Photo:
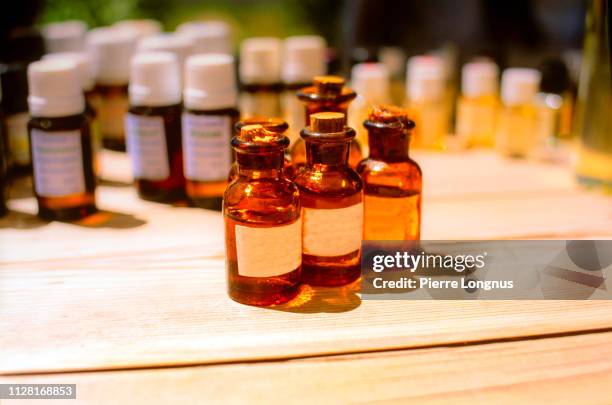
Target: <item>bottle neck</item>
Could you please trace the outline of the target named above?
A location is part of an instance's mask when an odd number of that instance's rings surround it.
[[[375,129],[368,129],[368,139],[370,154],[370,158],[378,160],[391,162],[396,161],[404,161],[408,159],[409,141],[409,134],[405,130],[389,131],[383,131]]]
[[[238,152],[237,155],[238,173],[240,177],[244,177],[250,179],[260,179],[264,178],[271,179],[277,179],[281,177],[283,165],[284,165],[284,150],[271,153],[256,153]]]
[[[307,165],[312,167],[327,168],[332,169],[346,167],[348,164],[350,145],[350,140],[346,141],[327,143],[306,141],[306,145]]]

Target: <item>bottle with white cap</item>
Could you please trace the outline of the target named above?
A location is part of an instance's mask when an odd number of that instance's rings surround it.
[[[161,33],[163,30],[162,24],[158,21],[154,19],[127,19],[116,22],[112,27],[126,32],[131,35],[135,36],[137,40],[140,40],[147,37]]]
[[[190,56],[186,62],[184,78],[182,129],[183,155],[187,197],[193,205],[204,208],[220,210],[222,205],[222,197],[227,184],[227,176],[231,166],[233,154],[230,143],[233,133],[233,129],[240,115],[236,107],[238,101],[233,56],[225,54],[204,54]]]
[[[134,179],[140,197],[147,200],[162,202],[174,202],[184,197],[184,181],[182,160],[181,121],[182,108],[181,99],[181,87],[178,60],[174,54],[167,52],[142,52],[132,57],[129,90],[130,108],[126,118],[126,146],[131,159]]]
[[[76,20],[65,21],[47,24],[41,29],[45,44],[45,49],[48,53],[67,52],[82,52],[85,48],[85,39],[87,31],[87,25],[84,21]]]
[[[239,74],[241,83],[240,110],[243,118],[260,117],[281,117],[280,95],[282,91],[281,76],[281,58],[282,44],[279,38],[265,37],[245,39],[241,44]]]
[[[211,20],[209,21],[193,21],[180,24],[176,29],[176,34],[189,40],[193,45],[195,54],[208,53],[232,54],[231,31],[230,26],[223,21]]]
[[[284,88],[281,100],[284,117],[290,128],[288,134],[292,145],[300,138],[299,134],[301,129],[306,125],[303,105],[296,96],[297,90],[312,85],[312,81],[315,76],[325,75],[327,71],[326,60],[326,43],[324,37],[313,35],[287,37],[283,42],[282,70],[281,74]]]
[[[356,139],[360,146],[364,156],[368,156],[369,151],[368,142],[368,133],[364,126],[364,121],[368,118],[370,111],[372,105],[387,104],[391,104],[390,91],[390,77],[388,69],[381,63],[358,63],[353,66],[351,72],[351,83],[352,87],[357,94],[355,101],[349,105],[348,121],[348,125],[356,130],[357,134]]]
[[[457,104],[456,135],[459,141],[466,147],[493,147],[495,137],[495,124],[498,106],[498,67],[493,61],[482,60],[465,64],[462,69],[461,94]]]
[[[31,118],[28,125],[31,144],[34,180],[34,190],[38,203],[38,215],[42,218],[50,220],[75,220],[80,219],[96,211],[95,200],[95,179],[92,158],[92,151],[88,120],[84,113],[85,103],[80,75],[76,64],[68,61],[51,59],[34,62],[28,66],[29,97],[28,102]]]
[[[445,139],[449,131],[450,113],[446,99],[446,91],[447,81],[444,63],[440,57],[431,55],[424,55],[410,58],[407,64],[407,76],[406,83],[407,107],[411,118],[415,121],[416,125],[411,146],[439,150],[445,149]]]
[[[161,33],[155,35],[149,36],[140,40],[137,46],[137,52],[148,52],[155,51],[168,52],[172,53],[177,57],[181,71],[179,74],[182,74],[182,70],[187,57],[194,53],[194,44],[189,38],[173,33]]]
[[[130,61],[135,49],[136,38],[135,33],[111,27],[93,29],[88,36],[88,44],[96,64],[96,92],[100,95],[99,115],[100,129],[102,134],[104,147],[115,150],[125,151],[125,141],[124,118],[129,107],[128,94],[128,86],[130,70]]]
[[[95,89],[95,68],[91,54],[84,52],[58,52],[56,53],[50,53],[43,56],[44,60],[52,59],[57,60],[65,60],[74,63],[77,67],[81,81],[85,100],[85,115],[87,116],[90,128],[90,134],[93,151],[94,168],[96,173],[100,173],[100,161],[97,156],[101,149],[102,145],[102,141],[97,114],[100,103],[100,98]]]
[[[534,103],[540,80],[540,74],[536,69],[522,68],[508,68],[503,71],[501,83],[501,97],[503,105],[499,112],[497,123],[495,140],[497,149],[504,155],[514,157],[527,157],[535,143],[536,110]]]

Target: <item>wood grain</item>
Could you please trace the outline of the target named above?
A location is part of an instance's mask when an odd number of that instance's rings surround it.
[[[0,381],[16,383],[77,383],[77,400],[53,401],[58,404],[152,404],[200,402],[210,404],[328,403],[423,404],[515,404],[519,403],[542,404],[608,404],[612,395],[612,332],[577,336],[468,346],[396,351],[302,359],[292,361],[125,371],[24,376],[7,378]],[[6,404],[22,404],[28,401],[6,401]]]

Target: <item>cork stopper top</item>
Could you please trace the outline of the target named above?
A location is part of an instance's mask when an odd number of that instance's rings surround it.
[[[345,114],[337,112],[321,112],[310,115],[310,119],[311,127],[313,131],[321,133],[335,133],[342,132],[344,128],[345,120]]]
[[[272,118],[260,116],[256,116],[244,119],[236,123],[235,128],[236,132],[240,132],[243,127],[251,125],[259,125],[263,126],[266,130],[280,134],[283,134],[289,127],[287,122],[279,118]]]
[[[408,113],[406,110],[399,107],[388,105],[374,105],[371,109],[365,124],[366,128],[369,126],[375,126],[381,128],[412,130],[415,126],[415,122],[408,118]]]
[[[337,95],[341,94],[345,81],[342,77],[329,75],[322,76],[315,76],[313,79],[313,84],[315,88],[316,93],[323,95],[324,94],[332,94]]]
[[[242,126],[238,135],[232,139],[232,144],[236,149],[251,152],[258,152],[263,153],[267,151],[282,149],[286,148],[289,144],[289,139],[281,133],[274,132],[267,129],[262,125],[257,124],[256,124]]]

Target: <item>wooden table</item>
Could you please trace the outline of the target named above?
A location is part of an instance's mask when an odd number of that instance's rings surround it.
[[[247,307],[231,301],[225,292],[222,216],[216,212],[139,201],[129,182],[129,164],[125,156],[107,152],[103,157],[105,179],[97,194],[102,213],[78,224],[46,223],[35,218],[35,200],[26,196],[9,201],[13,212],[0,223],[0,382],[77,383],[77,403],[101,404],[321,402],[516,403],[612,403],[612,302],[601,301],[360,301],[357,284],[337,289],[303,287],[300,297],[291,303],[273,308]],[[504,160],[488,152],[477,151],[463,154],[415,154],[424,171],[423,239],[570,238],[612,238],[612,197],[578,188],[567,167],[530,162]],[[57,401],[53,404],[75,404],[75,400]]]

